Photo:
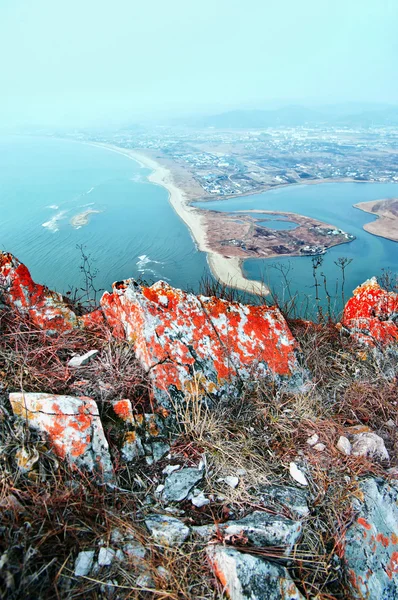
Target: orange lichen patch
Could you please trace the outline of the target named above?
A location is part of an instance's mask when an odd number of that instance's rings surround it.
[[[130,400],[126,399],[120,399],[122,400],[114,401],[112,405],[114,410],[114,411],[118,417],[127,422],[132,423],[134,419],[132,407]]]
[[[398,574],[398,552],[393,552],[391,556],[391,558],[385,570],[390,580],[391,579],[397,574]]]
[[[128,433],[127,431],[124,438],[125,442],[131,443],[135,442],[136,438],[137,438],[136,433],[133,431],[129,431]]]
[[[380,287],[375,278],[369,280],[354,290],[353,297],[347,303],[345,307],[342,322],[343,326],[348,329],[357,341],[369,346],[373,346],[377,343],[383,345],[387,345],[398,342],[398,329],[392,317],[398,313],[398,294],[392,292],[388,292]]]
[[[391,536],[391,543],[394,545],[398,545],[398,536],[394,533],[392,533]]]
[[[365,518],[359,517],[357,521],[358,523],[359,524],[365,528],[365,529],[369,530],[371,529],[371,525],[364,519]]]
[[[81,316],[79,319],[83,327],[86,327],[92,329],[96,328],[104,324],[104,317],[102,311],[98,309],[90,313]]]
[[[390,542],[389,538],[381,533],[378,533],[376,537],[377,542],[381,543],[386,549],[389,546]]]

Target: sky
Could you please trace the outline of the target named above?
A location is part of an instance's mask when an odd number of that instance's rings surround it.
[[[155,120],[165,115],[215,113],[238,107],[261,107],[275,101],[285,104],[306,104],[350,102],[375,102],[398,104],[398,0],[0,0],[0,126],[39,125],[76,126],[119,123],[147,118]]]

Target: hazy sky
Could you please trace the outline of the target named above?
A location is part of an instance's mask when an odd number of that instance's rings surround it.
[[[217,112],[239,105],[253,105],[275,99],[292,102],[378,101],[398,104],[398,0],[0,0],[0,124],[31,123],[85,124],[114,122],[146,116],[199,110]]]

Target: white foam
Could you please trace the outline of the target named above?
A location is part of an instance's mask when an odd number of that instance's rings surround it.
[[[59,221],[64,219],[65,217],[64,215],[68,212],[66,211],[61,211],[55,215],[48,221],[44,223],[42,223],[42,227],[44,227],[48,229],[53,232],[55,232],[59,231],[58,223]]]

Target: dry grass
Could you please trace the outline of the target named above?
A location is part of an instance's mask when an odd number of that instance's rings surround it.
[[[165,549],[149,541],[142,523],[145,515],[151,508],[146,504],[162,477],[165,460],[149,468],[143,460],[127,466],[120,459],[118,422],[107,409],[113,398],[129,398],[137,411],[150,410],[147,379],[138,366],[131,347],[114,339],[106,328],[94,335],[85,331],[49,338],[27,321],[5,311],[0,316],[0,503],[3,502],[0,518],[0,598],[129,598],[212,599],[224,597],[205,561],[203,545],[188,544],[179,549]],[[341,564],[344,548],[344,532],[352,520],[351,499],[358,491],[358,477],[368,474],[385,474],[384,466],[364,458],[343,456],[336,449],[336,442],[347,426],[362,424],[370,427],[384,438],[392,460],[396,463],[398,455],[397,433],[387,422],[398,423],[397,380],[391,377],[391,371],[342,337],[331,322],[314,326],[300,320],[289,323],[302,348],[304,365],[313,373],[314,386],[305,393],[295,394],[272,386],[268,381],[256,381],[237,399],[233,398],[210,407],[202,403],[199,378],[186,402],[175,407],[180,429],[172,448],[173,458],[185,466],[197,465],[201,459],[206,465],[205,494],[214,498],[211,505],[196,510],[189,501],[180,504],[188,524],[220,523],[232,517],[240,517],[255,509],[274,510],[258,498],[260,487],[267,484],[294,484],[288,473],[289,462],[294,460],[308,477],[311,515],[306,519],[303,538],[287,560],[280,549],[241,547],[241,551],[256,553],[286,565],[306,598],[349,598]],[[99,403],[116,468],[116,487],[99,486],[82,474],[77,476],[56,460],[45,441],[13,420],[6,394],[20,390],[91,396]],[[81,549],[93,548],[108,540],[114,527],[131,532],[149,548],[144,567],[153,580],[146,589],[137,585],[138,572],[134,565],[115,564],[111,571],[101,570],[93,577],[76,580],[73,575],[74,560]],[[66,367],[70,356],[94,348],[101,350],[98,358],[80,373]],[[21,474],[16,465],[16,451],[22,446],[37,460],[31,474]],[[240,472],[239,486],[234,490],[218,479]],[[315,432],[326,448],[319,453],[306,443]]]

